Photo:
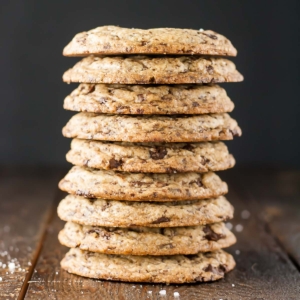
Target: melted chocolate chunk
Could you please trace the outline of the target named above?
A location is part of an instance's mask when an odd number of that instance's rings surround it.
[[[211,66],[207,66],[206,68],[208,73],[211,75],[213,74],[214,70],[215,69]]]
[[[99,231],[96,229],[92,229],[88,231],[87,234],[91,234],[96,233],[97,237],[99,237]]]
[[[109,161],[109,167],[113,169],[116,168],[117,168],[123,164],[122,160],[117,160],[113,158],[112,157]]]
[[[210,162],[210,160],[202,156],[201,159],[202,157],[201,164],[204,165],[205,165]]]
[[[166,243],[168,244],[163,244],[158,247],[161,249],[165,248],[172,249],[176,247],[171,243]]]
[[[149,150],[150,157],[155,160],[163,159],[167,154],[167,149],[163,147],[157,147],[153,150]]]
[[[206,235],[205,236],[206,239],[210,241],[217,241],[225,237],[223,234],[218,234],[213,231],[209,225],[206,225],[203,230]]]
[[[212,39],[216,40],[219,38],[215,35],[202,32],[202,34]]]
[[[206,272],[211,272],[215,274],[217,274],[223,276],[226,271],[226,266],[220,264],[218,267],[215,267],[210,264],[205,268],[202,270]]]
[[[161,223],[168,222],[171,220],[168,218],[163,216],[161,217],[156,220],[151,223],[153,224],[160,224]]]
[[[199,105],[199,103],[195,102],[193,102],[192,105],[192,107],[198,107]]]
[[[139,114],[143,114],[144,113],[144,109],[137,109],[137,113]]]
[[[149,83],[155,83],[155,79],[156,78],[152,77],[149,79]]]
[[[187,150],[193,152],[194,148],[195,147],[190,144],[186,144],[182,149]]]
[[[190,182],[190,184],[196,183],[199,187],[203,187],[203,184],[201,180],[201,177],[196,180]]]

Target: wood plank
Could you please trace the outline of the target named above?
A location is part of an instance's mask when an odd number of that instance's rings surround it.
[[[52,211],[51,206],[53,203],[54,196],[57,191],[57,182],[59,178],[57,171],[45,169],[16,168],[1,168],[0,177],[0,278],[0,299],[16,299],[20,293],[25,288],[26,278],[30,277],[30,271],[35,262],[41,240],[45,230],[46,222],[50,212]]]
[[[287,170],[275,171],[271,169],[267,169],[258,171],[250,170],[247,172],[242,172],[242,176],[237,177],[240,183],[241,188],[245,188],[245,185],[249,183],[248,192],[248,198],[258,207],[260,212],[259,217],[265,221],[270,231],[279,241],[281,245],[287,252],[300,271],[300,172],[298,171]]]
[[[235,174],[226,176],[231,187],[229,197],[236,209],[236,216],[232,224],[238,238],[238,244],[232,247],[229,252],[233,254],[237,262],[237,268],[226,276],[226,278],[214,283],[177,285],[143,284],[135,284],[86,279],[66,272],[60,269],[59,263],[67,249],[59,244],[57,240],[58,231],[63,227],[63,223],[55,216],[50,225],[43,249],[32,278],[29,283],[29,287],[25,299],[129,299],[174,299],[177,291],[180,295],[179,299],[229,299],[233,300],[238,299],[298,299],[300,291],[299,287],[300,275],[287,255],[267,229],[264,221],[256,217],[259,212],[244,196],[235,192]],[[247,220],[241,217],[243,210],[250,211],[250,216]],[[242,232],[236,232],[241,226],[235,227],[242,224],[243,228]],[[165,297],[160,294],[161,290],[167,291]]]

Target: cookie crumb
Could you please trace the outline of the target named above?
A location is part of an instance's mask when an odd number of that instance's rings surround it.
[[[162,295],[166,295],[166,290],[163,290],[159,291],[159,294]]]
[[[8,264],[8,268],[11,270],[9,271],[14,270],[15,270],[15,263],[12,262]]]

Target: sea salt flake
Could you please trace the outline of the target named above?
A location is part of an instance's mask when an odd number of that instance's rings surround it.
[[[159,294],[162,295],[166,295],[166,290],[163,290],[159,291]]]
[[[180,296],[179,292],[174,292],[174,297],[177,298]]]
[[[238,255],[240,254],[240,250],[236,250],[235,252],[237,256]]]
[[[232,284],[232,287],[235,287],[235,284]]]
[[[13,269],[14,271],[15,267],[15,263],[11,262],[8,264],[8,267],[11,271]]]

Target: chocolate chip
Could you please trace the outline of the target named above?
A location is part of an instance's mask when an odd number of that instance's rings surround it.
[[[209,225],[206,225],[203,230],[206,235],[205,236],[206,239],[210,241],[217,241],[225,237],[223,234],[219,234],[213,231]]]
[[[150,157],[155,160],[163,159],[167,154],[167,149],[163,147],[157,147],[152,150],[149,150]]]
[[[238,131],[236,130],[229,130],[234,138],[234,136],[240,136]]]
[[[191,254],[189,255],[185,255],[188,259],[193,260],[198,258],[198,255],[196,254]]]
[[[226,271],[226,267],[225,266],[220,264],[218,267],[215,267],[210,264],[205,268],[204,267],[203,271],[208,272],[209,272],[223,276]]]
[[[202,163],[200,164],[205,165],[210,162],[210,160],[202,156],[201,159],[202,157],[201,162]]]
[[[100,104],[105,104],[106,103],[108,99],[105,97],[100,97],[98,100]]]
[[[168,244],[163,244],[159,245],[160,250],[161,249],[165,248],[172,249],[176,247],[171,243],[166,243]]]
[[[207,72],[211,75],[214,73],[214,68],[210,65],[206,67]]]
[[[144,94],[138,94],[137,97],[138,101],[143,102],[141,101],[145,101],[145,97]]]
[[[204,281],[204,277],[199,276],[195,278],[195,282],[203,282]]]
[[[88,231],[87,234],[91,234],[95,233],[97,236],[98,238],[99,236],[99,231],[95,229],[92,229]]]
[[[182,146],[182,149],[187,150],[193,152],[194,148],[195,147],[190,144],[186,144],[183,148]]]
[[[89,91],[88,89],[88,93],[91,93],[95,91],[95,85],[91,85]]]
[[[106,204],[101,207],[101,211],[104,211],[112,205],[108,202]]]
[[[77,190],[76,193],[76,195],[82,196],[86,198],[96,198],[95,195],[91,194],[91,193],[79,190]]]
[[[155,78],[154,77],[150,77],[149,79],[149,83],[155,83]]]
[[[170,221],[170,219],[166,217],[163,216],[161,217],[156,220],[151,223],[153,224],[158,224],[168,222]]]
[[[141,41],[141,46],[144,46],[148,43],[146,41]]]
[[[211,34],[202,32],[202,34],[212,39],[216,40],[219,38],[215,35]]]
[[[111,236],[111,233],[104,231],[101,232],[101,237],[107,240],[109,240]]]
[[[174,174],[178,172],[177,170],[171,167],[167,167],[165,170],[167,174],[168,173]]]
[[[136,187],[137,186],[138,187],[145,186],[149,186],[153,183],[149,182],[151,183],[147,182],[137,181],[133,181],[132,180],[131,185]]]
[[[109,167],[112,169],[117,168],[123,164],[122,160],[120,159],[121,160],[117,160],[113,158],[112,157],[109,161]]]
[[[190,182],[190,184],[196,183],[199,187],[203,187],[203,184],[201,180],[201,177],[196,180]]]
[[[144,109],[137,109],[137,113],[139,114],[143,114],[144,113]]]

